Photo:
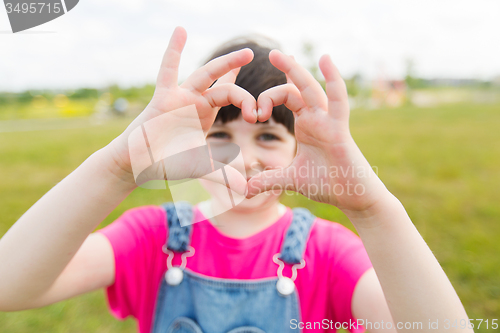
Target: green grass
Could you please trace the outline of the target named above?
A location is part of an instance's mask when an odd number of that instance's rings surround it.
[[[500,319],[500,171],[500,105],[449,105],[437,108],[419,109],[410,107],[378,110],[357,110],[352,112],[351,125],[353,136],[370,163],[378,168],[379,175],[389,189],[402,201],[414,223],[443,267],[462,300],[471,319]],[[130,120],[120,119],[101,126],[44,131],[0,133],[0,171],[3,176],[0,180],[0,235],[4,234],[17,219],[46,192],[84,161],[93,152],[107,144],[127,126]],[[118,321],[108,313],[103,291],[98,291],[39,309],[13,313],[0,313],[0,332],[136,332],[136,323],[131,319]],[[107,225],[129,208],[147,204],[159,204],[170,199],[166,191],[148,190],[139,188],[118,206],[99,227]],[[283,202],[290,206],[304,206],[320,217],[340,222],[354,230],[344,215],[334,207],[313,202],[301,196],[284,197]],[[476,332],[490,332],[484,328]]]
[[[1,105],[0,120],[25,119],[41,119],[46,118],[61,117],[65,118],[74,117],[88,116],[94,112],[96,101],[91,99],[77,100],[68,100],[57,106],[53,101],[47,100],[40,96],[30,103],[14,103],[3,105]]]

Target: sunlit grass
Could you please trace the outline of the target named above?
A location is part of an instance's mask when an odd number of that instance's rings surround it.
[[[500,316],[500,207],[500,130],[500,105],[450,105],[437,108],[421,109],[409,107],[397,109],[369,110],[352,111],[351,127],[354,138],[370,163],[378,168],[379,175],[389,189],[402,201],[414,223],[440,262],[462,300],[471,319],[494,319]],[[0,171],[3,176],[0,181],[0,235],[4,234],[13,223],[45,193],[79,165],[91,154],[108,143],[126,127],[131,120],[122,119],[95,127],[12,133],[0,133]],[[14,313],[0,313],[0,332],[136,332],[134,320],[119,322],[108,313],[103,292],[98,291],[40,309]],[[158,204],[169,200],[168,192],[138,188],[104,220],[100,227],[110,223],[126,210],[132,207],[149,204]],[[305,206],[318,216],[339,222],[353,229],[346,217],[337,208],[313,202],[299,196],[283,197],[283,202],[290,206]],[[475,332],[490,332],[484,328]]]
[[[36,96],[30,103],[20,103],[1,105],[0,120],[27,119],[37,119],[61,117],[67,118],[70,117],[77,117],[88,116],[94,112],[96,101],[94,100],[70,100],[62,96],[60,97],[49,100],[42,96]]]

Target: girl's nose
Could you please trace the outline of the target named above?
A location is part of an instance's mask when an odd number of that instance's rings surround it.
[[[252,159],[252,161],[249,161],[247,158],[245,161],[245,166],[246,176],[247,180],[264,170],[264,166],[258,160]]]
[[[263,167],[259,159],[257,152],[250,144],[245,144],[247,145],[240,145],[241,152],[243,159],[247,178],[251,177],[252,176],[261,171]]]

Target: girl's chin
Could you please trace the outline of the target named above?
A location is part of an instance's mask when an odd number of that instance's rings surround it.
[[[245,210],[250,209],[255,209],[255,208],[270,204],[272,202],[279,200],[279,195],[274,194],[270,191],[260,194],[250,199],[245,198],[232,209],[240,210],[241,209]],[[212,200],[216,200],[217,196],[214,196],[214,193],[211,193]]]
[[[244,199],[236,206],[243,207],[251,207],[255,206],[260,205],[270,198],[262,194],[260,194],[250,199]]]
[[[279,201],[280,195],[273,194],[273,193],[269,191],[260,194],[250,199],[242,199],[244,200],[235,207],[238,208],[254,208],[264,206],[266,206],[274,202]]]

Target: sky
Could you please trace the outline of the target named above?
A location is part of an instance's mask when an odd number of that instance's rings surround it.
[[[345,78],[359,73],[366,78],[404,78],[409,58],[414,62],[414,74],[425,78],[468,78],[489,79],[500,76],[500,0],[478,0],[474,1],[448,0],[377,0],[326,1],[312,0],[265,1],[213,0],[81,0],[75,8],[60,18],[24,32],[12,34],[5,8],[0,6],[0,91],[19,91],[29,89],[73,89],[81,87],[104,87],[110,84],[118,84],[123,87],[136,86],[154,82],[162,57],[174,28],[179,25],[187,30],[188,38],[181,62],[179,79],[183,80],[204,62],[207,56],[220,44],[234,37],[251,34],[265,35],[276,40],[285,53],[294,55],[299,63],[308,67],[323,54],[329,53]],[[306,57],[303,51],[304,42],[314,45],[313,59]]]

